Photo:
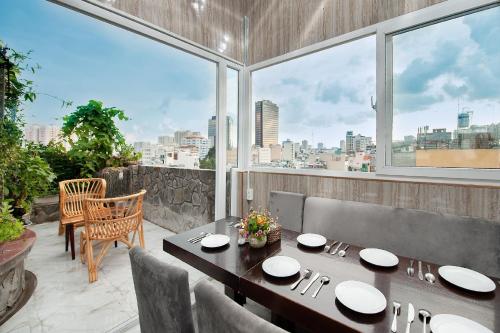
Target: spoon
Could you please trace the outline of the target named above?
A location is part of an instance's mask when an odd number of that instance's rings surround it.
[[[413,269],[414,260],[410,260],[410,265],[407,269],[407,274],[412,277],[414,274],[414,267]]]
[[[347,245],[344,249],[339,251],[338,255],[341,257],[344,257],[346,254],[346,252],[349,247],[349,245]]]
[[[304,271],[304,275],[297,281],[293,284],[290,286],[291,290],[294,290],[300,283],[301,282],[305,279],[309,279],[312,274],[312,270],[308,269],[305,269]]]
[[[338,241],[334,241],[333,243],[332,241],[332,244],[325,246],[325,252],[329,252],[329,251],[337,242]]]
[[[391,332],[397,332],[397,316],[400,315],[401,310],[401,303],[394,301],[393,304],[393,313],[394,315],[391,327]]]
[[[320,290],[324,284],[328,284],[330,280],[329,277],[325,276],[322,276],[320,280],[320,285],[317,290],[313,293],[312,297],[315,298],[318,294]]]
[[[435,282],[435,278],[434,274],[431,273],[430,265],[428,263],[427,265],[428,273],[425,274],[425,278],[429,283],[433,283]]]
[[[428,311],[424,309],[420,309],[419,312],[419,317],[420,315],[422,322],[423,320],[423,326],[422,333],[426,333],[426,327],[428,320],[431,316],[431,313]]]

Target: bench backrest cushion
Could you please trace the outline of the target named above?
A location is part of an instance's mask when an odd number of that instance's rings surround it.
[[[338,240],[363,247],[373,247],[385,249],[400,255],[443,265],[456,265],[470,268],[494,277],[500,277],[500,223],[474,218],[457,216],[410,209],[396,208],[388,206],[315,197],[309,197],[305,200],[303,232],[319,233],[331,239]]]
[[[269,207],[270,212],[273,217],[278,216],[278,223],[282,225],[286,229],[298,232],[302,232],[303,214],[305,195],[298,193],[275,191],[270,192]]]

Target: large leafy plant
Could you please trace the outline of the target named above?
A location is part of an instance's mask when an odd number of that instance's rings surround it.
[[[6,47],[0,40],[0,155],[0,204],[4,207],[14,208],[10,213],[17,217],[22,216],[36,197],[45,193],[54,176],[48,165],[31,146],[22,147],[23,137],[22,129],[24,124],[22,119],[23,103],[28,102],[34,102],[36,94],[33,88],[33,82],[22,77],[23,72],[28,71],[34,73],[38,67],[27,64],[29,58],[27,54],[22,54]],[[7,215],[4,208],[3,215]]]
[[[124,154],[128,154],[127,158],[131,160],[137,160],[140,156],[133,154],[129,145],[126,144],[124,137],[116,125],[115,120],[127,121],[128,119],[123,111],[114,107],[104,108],[102,102],[94,100],[90,100],[87,105],[78,106],[75,112],[68,115],[63,118],[64,122],[62,129],[63,136],[70,145],[69,156],[80,166],[80,175],[84,177],[90,177],[98,171],[107,166],[112,165],[116,158]]]

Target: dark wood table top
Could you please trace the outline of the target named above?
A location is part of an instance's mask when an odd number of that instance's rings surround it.
[[[495,332],[500,332],[500,297],[498,289],[491,293],[484,294],[465,291],[448,283],[439,277],[437,270],[438,266],[431,264],[431,269],[436,277],[436,282],[432,284],[419,280],[416,273],[412,278],[405,274],[410,259],[398,256],[400,261],[398,268],[382,269],[361,261],[359,254],[361,248],[351,245],[345,258],[325,253],[323,249],[308,249],[297,244],[296,237],[298,233],[286,230],[282,231],[282,240],[262,249],[252,249],[247,245],[237,246],[238,232],[231,224],[239,220],[236,218],[228,218],[164,239],[163,249],[210,276],[272,310],[275,313],[313,331],[362,332],[389,332],[392,319],[392,301],[402,303],[401,312],[398,318],[398,332],[405,332],[408,302],[412,302],[416,311],[416,317],[411,327],[411,332],[422,332],[422,323],[418,317],[418,310],[423,308],[429,310],[432,315],[446,313],[464,316],[479,323]],[[334,290],[339,283],[348,280],[357,280],[373,285],[385,295],[388,304],[386,310],[381,313],[373,315],[362,315],[348,309],[336,300]],[[276,255],[292,256],[300,262],[302,269],[308,268],[330,277],[331,282],[323,287],[316,299],[310,297],[319,284],[319,278],[304,296],[300,293],[306,282],[301,283],[296,290],[290,291],[290,285],[299,278],[299,274],[289,278],[279,279],[268,276],[262,271],[262,262],[267,258]],[[230,245],[217,250],[203,250],[199,244],[191,244],[187,240],[203,231],[230,235]],[[415,261],[415,272],[418,265]]]
[[[271,246],[267,246],[261,249],[250,249],[248,245],[238,246],[238,230],[232,225],[241,219],[234,217],[230,217],[166,238],[163,241],[163,250],[171,254],[222,283],[236,290],[239,290],[239,279],[252,268],[280,249],[280,244],[276,243]],[[230,238],[230,244],[219,249],[203,249],[199,243],[192,244],[187,240],[198,235],[202,232],[207,232],[221,234],[227,234]]]
[[[390,332],[392,320],[393,300],[401,303],[401,312],[398,318],[398,332],[404,332],[406,325],[408,302],[412,303],[416,312],[415,320],[411,326],[411,332],[422,332],[422,322],[418,317],[418,309],[426,309],[433,315],[446,313],[464,316],[479,323],[495,332],[500,332],[500,299],[498,289],[491,293],[484,294],[466,291],[452,285],[440,278],[437,271],[438,266],[431,264],[431,270],[437,278],[434,284],[419,280],[417,276],[417,262],[414,263],[415,273],[413,277],[407,276],[406,271],[410,259],[398,256],[400,261],[396,268],[378,268],[360,259],[359,252],[362,248],[351,245],[345,258],[325,253],[323,249],[313,250],[302,247],[296,240],[297,233],[285,230],[282,235],[281,248],[273,254],[292,257],[300,262],[302,269],[309,268],[313,270],[313,275],[318,272],[331,278],[330,283],[323,286],[316,299],[310,297],[319,285],[319,278],[304,296],[299,293],[307,283],[302,282],[296,290],[290,291],[290,285],[298,279],[299,275],[284,279],[272,278],[263,272],[261,263],[250,270],[241,280],[241,293],[269,308],[276,313],[314,331],[361,332]],[[374,286],[384,294],[387,300],[387,308],[383,312],[373,315],[359,314],[345,307],[336,299],[334,290],[339,283],[348,280],[362,281]],[[424,274],[427,268],[424,264]]]

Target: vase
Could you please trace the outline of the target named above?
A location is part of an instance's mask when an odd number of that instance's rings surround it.
[[[249,238],[249,243],[252,248],[261,248],[265,246],[267,242],[267,236],[265,235],[261,236],[261,238],[260,239],[253,235],[250,235]]]

